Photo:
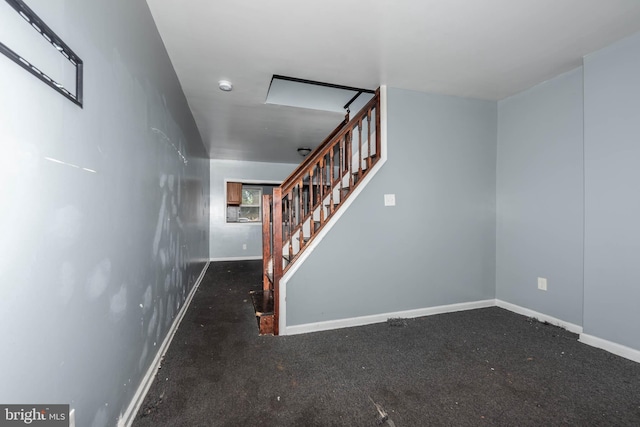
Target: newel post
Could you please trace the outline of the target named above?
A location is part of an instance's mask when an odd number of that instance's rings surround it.
[[[272,270],[273,266],[271,248],[272,242],[271,229],[272,225],[271,212],[271,195],[263,195],[262,206],[263,211],[262,214],[262,226],[263,240],[262,244],[263,250],[263,291],[269,291],[272,286],[268,277],[273,277],[273,273]]]
[[[279,286],[283,271],[283,239],[282,196],[282,189],[276,186],[273,190],[273,212],[272,216],[273,220],[273,290],[274,312],[274,335],[278,335],[279,331]]]
[[[376,104],[375,108],[376,110],[375,117],[376,121],[375,125],[376,129],[376,156],[381,159],[381,100],[380,87],[376,91]]]

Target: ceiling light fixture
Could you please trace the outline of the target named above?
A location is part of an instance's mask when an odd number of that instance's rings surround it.
[[[302,157],[306,157],[312,150],[310,148],[306,147],[300,147],[302,148],[298,148],[297,151]]]
[[[228,92],[232,91],[233,87],[232,83],[229,81],[225,80],[221,80],[217,83],[219,83],[219,89],[223,91]]]

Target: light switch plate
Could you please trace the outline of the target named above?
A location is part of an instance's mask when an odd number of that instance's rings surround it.
[[[538,277],[538,289],[546,291],[547,289],[547,279],[545,278]]]
[[[394,206],[396,205],[395,194],[384,194],[384,205],[387,206]]]

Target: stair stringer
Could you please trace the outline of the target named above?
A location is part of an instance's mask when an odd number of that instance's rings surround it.
[[[347,210],[373,178],[385,164],[387,159],[387,86],[383,84],[380,88],[380,141],[381,145],[380,160],[375,164],[349,196],[316,235],[314,239],[305,247],[305,249],[282,277],[279,282],[279,310],[278,319],[279,335],[289,335],[286,322],[287,305],[286,298],[288,281],[305,262],[315,249]]]

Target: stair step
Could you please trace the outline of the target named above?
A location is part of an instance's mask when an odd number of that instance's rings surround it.
[[[275,315],[273,313],[257,317],[259,333],[259,335],[274,335],[275,331]]]
[[[274,331],[275,319],[274,311],[273,290],[260,290],[250,292],[251,297],[255,312],[260,335],[273,335],[275,330]]]
[[[273,314],[274,309],[273,298],[273,290],[259,290],[257,291],[252,291],[250,292],[256,316],[264,315]]]

